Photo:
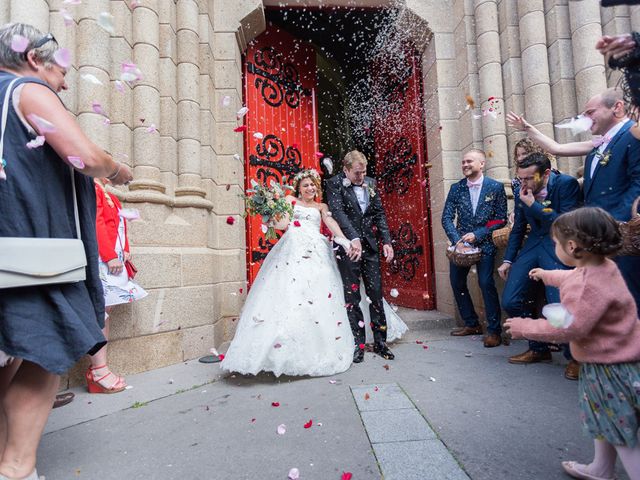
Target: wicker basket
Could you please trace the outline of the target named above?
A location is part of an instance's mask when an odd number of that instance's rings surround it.
[[[498,248],[505,248],[508,243],[509,237],[512,227],[510,224],[504,227],[493,231],[492,234],[492,238],[494,245]]]
[[[455,265],[461,267],[470,267],[480,261],[482,254],[481,249],[474,253],[465,253],[458,251],[458,246],[461,244],[462,240],[460,240],[453,246],[455,247],[451,250],[447,247],[446,254],[447,258]]]
[[[617,255],[627,255],[640,256],[640,216],[638,213],[638,205],[640,201],[640,196],[633,203],[631,209],[631,219],[627,222],[620,222],[620,229],[622,234],[623,246]]]

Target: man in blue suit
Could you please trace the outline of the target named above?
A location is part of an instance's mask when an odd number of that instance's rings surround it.
[[[447,197],[442,216],[442,225],[451,243],[455,245],[459,240],[480,248],[483,254],[477,266],[478,280],[484,303],[488,327],[483,346],[490,348],[501,345],[501,313],[498,295],[493,276],[496,248],[492,241],[492,231],[506,224],[507,202],[504,186],[499,182],[483,175],[486,157],[482,150],[472,149],[465,154],[462,161],[462,171],[465,178],[452,186]],[[450,335],[459,336],[483,334],[467,285],[467,277],[471,267],[460,267],[450,263],[450,280],[460,315],[466,325],[462,328],[452,331]],[[453,221],[457,216],[456,226]]]
[[[591,134],[602,135],[602,143],[593,149],[586,157],[583,188],[586,206],[594,206],[601,207],[619,221],[629,221],[631,214],[631,206],[634,200],[640,196],[640,141],[633,136],[630,130],[635,123],[627,118],[621,90],[617,89],[608,89],[602,94],[594,96],[586,104],[584,114],[592,119]],[[618,256],[614,258],[635,300],[640,317],[640,256]]]
[[[525,294],[530,287],[529,271],[536,267],[550,270],[567,268],[558,260],[550,233],[551,224],[561,214],[574,209],[580,206],[581,197],[579,184],[575,178],[567,175],[552,172],[549,157],[542,153],[533,153],[524,159],[518,166],[516,173],[521,183],[520,189],[514,193],[515,198],[515,219],[503,261],[497,272],[506,282],[502,297],[502,304],[509,317],[525,317],[531,315],[524,303]],[[546,343],[529,341],[529,348],[526,352],[509,358],[509,363],[533,363],[551,360],[551,353]],[[546,298],[549,303],[556,303],[560,301],[558,288],[546,287]],[[524,244],[521,248],[528,224],[531,229]]]

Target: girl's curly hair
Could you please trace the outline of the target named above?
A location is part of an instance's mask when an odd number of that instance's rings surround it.
[[[618,223],[609,213],[598,207],[583,207],[559,216],[552,225],[552,235],[563,244],[572,239],[577,245],[572,255],[576,258],[582,258],[581,252],[585,251],[594,255],[611,256],[618,252],[623,246],[622,238]]]

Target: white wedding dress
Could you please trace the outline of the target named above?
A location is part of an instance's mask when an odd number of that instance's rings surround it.
[[[289,228],[267,256],[246,299],[235,335],[226,355],[220,365],[223,370],[254,375],[261,371],[272,371],[276,376],[283,375],[300,376],[304,375],[319,376],[333,375],[347,370],[352,362],[354,342],[346,311],[342,283],[330,242],[320,232],[321,215],[318,209],[295,205],[293,218]]]

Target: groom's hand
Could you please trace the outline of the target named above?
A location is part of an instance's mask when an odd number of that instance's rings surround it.
[[[391,263],[394,257],[394,253],[393,248],[390,244],[384,244],[383,247],[383,254],[386,259],[386,263]]]
[[[360,239],[355,239],[351,241],[351,247],[347,253],[348,257],[353,261],[359,261],[361,257],[362,253],[362,245]]]

